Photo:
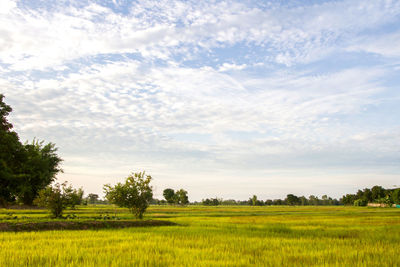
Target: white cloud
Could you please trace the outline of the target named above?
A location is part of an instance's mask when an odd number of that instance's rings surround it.
[[[145,6],[143,2],[132,4],[131,11],[127,16],[115,13],[109,8],[94,4],[90,4],[83,9],[70,6],[65,6],[49,11],[44,10],[6,9],[10,12],[1,16],[1,25],[0,56],[3,63],[11,64],[11,68],[16,70],[41,69],[60,66],[66,62],[99,54],[118,53],[138,53],[147,58],[167,59],[179,51],[194,52],[196,46],[206,50],[240,43],[250,45],[262,45],[267,53],[272,54],[266,59],[287,65],[291,65],[297,62],[308,62],[317,60],[341,46],[339,42],[358,33],[392,21],[397,17],[400,11],[399,2],[370,1],[334,2],[300,8],[287,9],[279,6],[270,9],[250,8],[243,4],[222,2],[214,3],[203,2],[195,4],[177,1],[157,1]],[[8,0],[4,5],[12,6]]]
[[[219,71],[220,71],[224,72],[222,71],[238,70],[242,70],[246,68],[247,66],[247,64],[240,64],[240,65],[228,63],[224,63],[219,67]]]
[[[381,34],[372,38],[369,36],[364,36],[357,38],[354,42],[350,43],[346,50],[353,52],[361,52],[374,53],[389,58],[393,59],[397,59],[400,55],[400,39],[400,32],[395,32],[393,33],[385,34]]]
[[[335,1],[310,5],[286,7],[274,2],[267,8],[254,3],[220,2],[141,1],[130,4],[124,15],[100,4],[89,4],[82,8],[63,2],[51,9],[36,9],[10,3],[0,17],[0,88],[14,109],[11,119],[23,139],[42,138],[56,143],[66,161],[66,178],[73,177],[79,184],[79,177],[85,177],[87,186],[96,190],[96,176],[103,182],[110,177],[121,177],[133,168],[142,167],[160,176],[160,186],[172,182],[205,189],[214,178],[218,189],[231,177],[232,191],[242,187],[248,179],[255,185],[273,183],[277,191],[282,190],[273,180],[275,174],[289,183],[301,172],[303,176],[299,181],[319,186],[326,184],[337,186],[337,181],[317,182],[318,170],[350,170],[363,167],[377,177],[381,170],[395,169],[394,164],[398,158],[398,124],[373,124],[368,121],[374,112],[384,113],[386,103],[393,104],[398,94],[390,80],[397,70],[392,67],[398,55],[398,29],[392,25],[390,33],[370,33],[398,20],[400,3],[391,1]],[[384,55],[383,63],[359,65],[357,59],[346,65],[338,64],[335,57],[340,53],[361,52]],[[364,173],[353,177],[358,182],[366,177]],[[337,179],[343,184],[344,175],[331,175]],[[308,172],[315,174],[311,180],[304,179]],[[184,178],[191,175],[200,179],[196,185],[192,178]],[[124,5],[122,1],[113,1],[118,8]],[[335,58],[317,65],[329,56]],[[395,111],[385,115],[392,118]]]
[[[5,14],[9,13],[12,9],[16,7],[16,2],[12,0],[4,0],[0,2],[0,14]]]

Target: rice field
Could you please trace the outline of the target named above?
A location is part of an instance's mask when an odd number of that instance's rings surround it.
[[[174,226],[136,227],[117,229],[85,230],[66,230],[31,232],[0,232],[0,266],[400,266],[400,209],[392,208],[338,207],[293,207],[281,206],[267,207],[223,206],[213,207],[191,206],[185,207],[151,206],[144,219],[167,220],[178,224]],[[113,208],[109,206],[88,206],[66,212],[70,219],[63,220],[129,220],[134,218],[126,210]],[[45,210],[2,210],[0,212],[0,222],[19,223],[51,220]]]

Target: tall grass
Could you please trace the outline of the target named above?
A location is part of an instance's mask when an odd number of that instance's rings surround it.
[[[339,207],[157,207],[150,207],[147,217],[154,219],[161,218],[178,223],[178,226],[93,230],[57,231],[0,233],[0,266],[400,266],[400,209]],[[107,207],[91,207],[67,212],[77,214],[80,219],[96,218],[100,214],[117,212],[121,218],[134,218],[124,209],[114,210]],[[21,211],[15,211],[21,221],[47,220],[45,211],[36,211],[28,214]],[[7,220],[4,210],[0,210],[0,219]]]

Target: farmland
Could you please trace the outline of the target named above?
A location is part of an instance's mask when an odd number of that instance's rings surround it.
[[[174,266],[301,266],[400,266],[398,254],[400,250],[400,209],[386,208],[336,207],[298,207],[278,206],[272,207],[226,206],[212,207],[192,206],[184,207],[162,206],[151,206],[145,216],[145,220],[159,220],[177,223],[170,226],[134,227],[119,229],[59,230],[7,232],[0,232],[0,266]],[[121,221],[134,220],[133,216],[124,209],[100,206],[83,206],[75,210],[69,210],[64,214],[70,219],[59,219],[55,221]],[[0,214],[0,223],[16,224],[52,221],[45,210],[9,210],[1,209]]]

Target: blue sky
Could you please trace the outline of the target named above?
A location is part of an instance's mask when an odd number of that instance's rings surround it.
[[[102,193],[102,184],[119,182],[132,171],[145,170],[154,177],[155,196],[160,198],[163,188],[187,188],[191,201],[214,196],[244,200],[255,193],[260,199],[281,198],[290,193],[301,195],[329,195],[335,197],[377,184],[390,188],[400,184],[400,87],[400,2],[387,0],[315,1],[26,1],[1,0],[0,5],[0,89],[14,110],[10,118],[23,141],[37,138],[56,143],[64,163],[59,180],[67,180],[76,186],[83,186],[87,193]]]

